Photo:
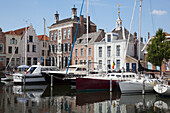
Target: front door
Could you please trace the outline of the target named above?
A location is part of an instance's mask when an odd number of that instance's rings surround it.
[[[136,72],[136,63],[132,63],[132,68],[133,72],[137,73]]]
[[[129,72],[130,71],[129,67],[129,63],[126,63],[126,72]]]

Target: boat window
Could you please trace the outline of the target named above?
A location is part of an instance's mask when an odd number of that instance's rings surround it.
[[[128,78],[128,75],[125,76]]]
[[[116,76],[112,74],[111,76]]]
[[[28,73],[32,74],[37,67],[31,67],[30,71]]]
[[[131,74],[130,77],[132,77]]]
[[[135,77],[135,75],[131,75],[134,77]]]
[[[109,74],[106,76],[111,76]]]
[[[125,75],[123,75],[123,78],[125,78]]]
[[[81,71],[81,68],[77,68],[77,71]]]
[[[116,77],[121,77],[121,75],[116,75]]]

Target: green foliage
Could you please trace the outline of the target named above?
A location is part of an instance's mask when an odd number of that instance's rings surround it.
[[[147,61],[151,62],[152,64],[156,66],[160,66],[161,68],[162,62],[165,58],[166,60],[170,59],[170,41],[166,41],[165,39],[166,39],[165,35],[166,36],[162,29],[159,28],[157,32],[156,31],[156,36],[151,40],[151,44],[148,44],[147,50],[148,54],[147,57]]]

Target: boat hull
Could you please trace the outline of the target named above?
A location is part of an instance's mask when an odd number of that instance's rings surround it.
[[[119,82],[119,86],[120,86],[121,93],[142,93],[143,87],[143,81],[141,80],[142,81],[137,81],[133,80],[135,81],[125,81]],[[153,82],[146,82],[144,86],[144,91],[148,93],[149,92],[154,92],[153,86]]]
[[[76,90],[82,91],[86,91],[101,90],[109,90],[110,88],[110,80],[108,79],[97,79],[93,78],[95,79],[91,78],[77,78],[76,81]],[[116,80],[112,80],[112,89],[119,89],[118,81]]]

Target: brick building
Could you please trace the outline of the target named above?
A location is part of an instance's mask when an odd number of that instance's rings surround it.
[[[155,70],[160,70],[160,67],[159,66],[155,66],[149,62],[148,62],[146,58],[147,56],[147,49],[146,51],[148,44],[151,44],[151,40],[156,37],[154,36],[150,37],[150,35],[148,32],[148,40],[142,50],[144,53],[144,67],[148,69]],[[170,59],[167,61],[164,60],[162,63],[161,71],[164,73],[166,74],[164,75],[170,75]],[[170,41],[170,34],[169,34],[165,32],[167,42],[168,41]],[[157,74],[160,74],[158,71]]]
[[[61,20],[59,20],[59,15],[57,11],[55,15],[55,20],[54,24],[52,24],[49,28],[49,37],[51,46],[50,47],[50,56],[51,64],[54,65],[55,65],[61,69],[62,68],[67,66],[68,64],[69,58],[71,51],[71,49],[74,38],[75,35],[78,22],[79,18],[80,20],[79,26],[76,38],[81,36],[86,33],[86,18],[82,15],[79,17],[77,17],[77,7],[76,9],[75,6],[72,9],[72,17]],[[90,20],[90,15],[89,18],[89,33],[94,32],[96,32],[96,25],[91,21]]]
[[[5,66],[6,58],[6,38],[4,32],[3,34],[1,27],[0,29],[0,70],[5,68],[6,64]]]
[[[74,47],[72,58],[72,64],[86,64],[87,56],[87,34],[83,34],[81,37],[77,38],[77,40]],[[89,33],[88,36],[88,56],[89,70],[93,70],[94,68],[94,55],[95,57],[94,52],[95,54],[94,50],[95,52],[94,47],[94,43],[100,41],[104,38],[104,30],[100,30],[97,32]]]

